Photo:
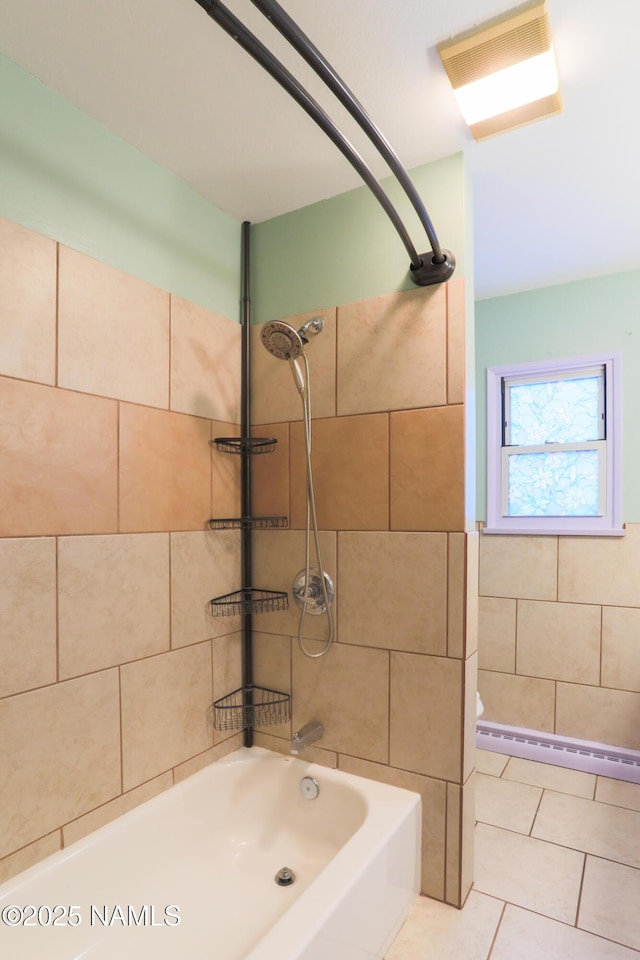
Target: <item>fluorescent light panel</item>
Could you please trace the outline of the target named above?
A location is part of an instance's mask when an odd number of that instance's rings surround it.
[[[552,45],[545,0],[533,0],[492,21],[439,45],[438,49],[464,117],[477,140],[490,136],[558,112],[562,106],[559,90],[559,79]]]
[[[501,70],[491,75],[458,88],[454,92],[465,120],[470,126],[479,122],[555,94],[560,86],[553,49]]]

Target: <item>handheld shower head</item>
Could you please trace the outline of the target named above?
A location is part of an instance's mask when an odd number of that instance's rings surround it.
[[[288,324],[282,321],[274,321],[264,324],[261,331],[261,340],[268,352],[279,359],[294,360],[301,356],[303,352],[303,346],[308,343],[309,337],[318,333],[324,328],[324,320],[320,317],[315,317],[308,321],[297,331]]]
[[[303,351],[303,342],[298,332],[287,323],[280,321],[273,321],[263,325],[261,332],[261,340],[267,351],[278,359],[293,360],[299,357]]]

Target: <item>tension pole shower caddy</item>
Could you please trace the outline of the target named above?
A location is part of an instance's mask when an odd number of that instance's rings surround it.
[[[251,436],[250,345],[251,321],[250,274],[250,224],[245,221],[242,225],[242,350],[241,368],[241,437],[218,437],[212,441],[221,452],[238,455],[241,459],[241,516],[237,518],[210,519],[210,529],[239,529],[241,533],[241,589],[210,600],[211,613],[215,616],[242,615],[242,686],[214,702],[214,726],[220,730],[244,730],[244,745],[253,746],[253,728],[289,721],[290,717],[290,694],[255,685],[253,681],[253,617],[255,613],[288,609],[288,595],[284,592],[253,587],[252,556],[252,533],[253,529],[287,527],[288,519],[282,516],[252,517],[252,456],[273,452],[277,439]]]
[[[427,286],[448,281],[455,269],[455,256],[441,247],[424,204],[394,151],[348,87],[320,52],[276,0],[251,0],[254,4],[320,77],[355,120],[374,145],[396,178],[415,211],[431,245],[429,253],[418,253],[398,213],[367,164],[318,103],[255,35],[218,0],[195,0],[216,22],[275,79],[319,126],[358,173],[385,211],[410,257],[409,275],[416,285]],[[242,588],[234,593],[211,600],[211,612],[217,615],[243,615],[243,687],[214,702],[214,723],[220,729],[244,729],[245,745],[253,745],[253,727],[288,720],[290,716],[290,695],[255,686],[253,682],[252,617],[254,613],[265,610],[279,610],[288,608],[288,594],[277,591],[259,590],[252,586],[251,531],[260,527],[286,526],[286,518],[252,518],[251,513],[251,456],[273,450],[277,441],[271,438],[251,438],[250,433],[250,359],[249,224],[244,222],[242,243],[243,267],[242,413],[241,438],[218,438],[213,442],[223,451],[240,455],[242,460],[241,485],[242,517],[234,519],[209,521],[212,528],[240,528],[242,532]]]

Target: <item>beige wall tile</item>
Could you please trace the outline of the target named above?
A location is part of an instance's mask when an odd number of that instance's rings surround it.
[[[241,514],[241,456],[231,454],[220,450],[214,442],[211,447],[211,462],[212,478],[211,501],[211,518],[238,518]],[[213,420],[211,427],[212,431],[212,438],[239,437],[241,433],[240,428],[236,425]]]
[[[240,616],[211,616],[209,600],[240,589],[241,583],[240,550],[240,535],[238,531],[171,533],[171,604],[172,648],[180,647],[206,639],[236,633],[240,628]]]
[[[483,596],[506,597],[547,600],[571,599],[565,596],[557,597],[557,561],[558,537],[549,537],[483,535],[480,540],[479,594]]]
[[[339,629],[341,642],[421,653],[445,655],[447,647],[447,538],[445,534],[341,531],[338,535],[341,596],[339,611]]]
[[[166,408],[168,404],[169,376],[169,294],[141,280],[61,245],[59,251],[58,385],[75,390]]]
[[[291,742],[289,737],[286,739],[268,734],[263,731],[256,731],[254,735],[254,745],[286,756],[290,755]],[[304,758],[305,762],[315,763],[332,769],[336,769],[338,765],[338,755],[334,752],[323,749],[314,744],[306,748],[304,754]]]
[[[635,867],[640,867],[640,811],[595,802],[591,800],[546,790],[532,830],[532,836],[554,843]]]
[[[447,641],[446,654],[451,657],[464,657],[465,651],[465,625],[467,608],[466,585],[466,555],[465,535],[461,533],[449,533],[447,538],[448,546],[447,571]]]
[[[1,884],[61,849],[61,831],[57,830],[14,853],[0,860],[0,882]]]
[[[284,693],[291,693],[291,638],[262,633],[255,631],[253,637],[253,647],[254,681],[257,686]],[[270,724],[257,724],[256,729],[261,729],[272,735],[290,739],[292,734],[291,720],[282,723]]]
[[[123,789],[127,790],[212,747],[212,730],[209,717],[212,697],[211,645],[207,642],[121,666],[122,709]]]
[[[237,733],[218,745],[213,747],[201,754],[181,764],[174,768],[174,779],[176,784],[198,772],[205,767],[214,762],[224,757],[243,746],[243,737],[242,733]]]
[[[173,786],[173,774],[169,771],[114,799],[83,816],[65,825],[62,831],[65,848],[77,841],[157,795],[167,789]]]
[[[640,524],[625,524],[625,537],[619,538],[560,537],[559,562],[559,600],[574,602],[597,603],[614,606],[640,606],[640,579],[637,574],[640,564]]]
[[[388,417],[384,413],[360,417],[342,417],[315,421],[313,425],[312,458],[318,523],[321,529],[389,529],[389,460]],[[304,527],[306,515],[306,460],[303,428],[301,423],[292,423],[290,435],[291,481],[291,508],[290,525],[297,528]]]
[[[516,599],[479,597],[479,634],[478,641],[479,665],[483,669],[509,673],[515,672],[516,615]]]
[[[343,415],[441,405],[446,403],[446,294],[444,286],[410,290],[348,304],[338,307],[338,415]]]
[[[240,422],[241,325],[210,310],[172,294],[170,298],[171,304],[171,380],[170,405],[172,410],[218,420],[236,423]]]
[[[462,907],[473,884],[474,868],[474,827],[476,778],[474,773],[463,787],[447,782],[447,846],[446,869],[446,900],[455,906]]]
[[[60,678],[65,679],[158,653],[170,647],[169,598],[169,534],[128,535],[60,538],[58,551],[59,617],[59,652]]]
[[[390,447],[391,525],[393,529],[447,531],[464,530],[464,408],[459,405],[392,413],[390,417]]]
[[[452,279],[446,284],[447,304],[447,404],[465,403],[465,284],[464,279]]]
[[[460,869],[461,847],[462,817],[462,788],[459,784],[447,783],[446,788],[447,812],[446,837],[445,886],[445,901],[459,907],[460,895]]]
[[[305,568],[305,535],[303,531],[260,530],[255,532],[253,540],[253,568],[255,584],[264,589],[287,592],[289,597],[289,609],[284,611],[259,613],[254,617],[254,627],[259,631],[298,637],[300,611],[293,598],[291,590],[294,577]],[[336,552],[336,533],[320,531],[320,544],[324,568],[335,584],[337,567]],[[322,640],[328,636],[328,619],[324,616],[305,616],[304,636]],[[334,624],[337,628],[338,593],[336,589],[337,599],[333,606]],[[311,544],[311,566],[316,567],[313,534]]]
[[[388,762],[388,716],[389,654],[385,651],[349,646],[341,643],[333,646],[328,656],[314,660],[305,657],[295,644],[292,651],[292,726],[295,731],[311,720],[318,720],[324,725],[324,735],[320,745],[325,749],[383,763]],[[310,640],[308,646],[311,652],[317,652],[323,647],[319,642]]]
[[[0,537],[117,532],[117,403],[100,398],[84,396],[50,387],[0,378],[0,441],[5,467],[0,473]]]
[[[585,740],[594,740],[601,743],[611,744],[636,750],[640,749],[640,726],[637,721],[640,716],[640,694],[566,683],[557,683],[556,733]]]
[[[386,960],[422,960],[430,955],[436,960],[487,960],[504,907],[500,901],[472,891],[463,910],[423,897],[416,901],[408,918],[386,955]]]
[[[519,600],[517,615],[517,646],[516,669],[519,674],[598,685],[600,674],[601,607],[593,605]]]
[[[211,515],[211,425],[208,420],[141,406],[120,404],[120,532],[144,532],[178,530],[202,530]]]
[[[480,694],[485,708],[482,720],[519,726],[540,731],[554,732],[555,682],[548,680],[508,675],[480,669],[478,681]]]
[[[475,768],[476,754],[477,699],[478,683],[478,656],[476,652],[463,662],[464,689],[463,694],[464,713],[463,720],[463,758],[462,779],[465,784]]]
[[[459,905],[463,906],[468,897],[474,882],[475,866],[475,819],[476,797],[476,775],[474,771],[465,782],[462,791],[462,806],[461,829],[462,845],[460,863],[460,896]]]
[[[44,688],[0,701],[0,769],[12,772],[0,782],[0,856],[10,853],[118,795],[121,791],[120,772],[120,736],[118,674],[115,669]]]
[[[442,781],[432,779],[388,766],[341,755],[339,761],[339,767],[346,772],[393,785],[420,794],[422,801],[422,869],[421,891],[424,895],[444,900],[445,844],[446,798],[446,784]]]
[[[479,534],[475,531],[465,533],[466,557],[465,594],[463,601],[465,608],[465,636],[464,655],[467,657],[478,650],[478,627],[479,607],[478,586],[479,564]],[[458,535],[451,534],[450,539]],[[452,655],[451,649],[448,655]]]
[[[640,692],[640,656],[638,656],[638,639],[640,635],[640,609],[620,607],[604,607],[602,627],[602,686]]]
[[[640,871],[627,866],[587,856],[578,922],[579,927],[605,938],[616,941],[640,951],[640,914],[637,907],[640,900]],[[612,946],[611,952],[606,954],[606,959],[618,960]]]
[[[574,924],[577,909],[584,863],[584,854],[489,825],[478,824],[476,831],[476,861],[475,888],[479,891],[568,924]]]
[[[268,454],[255,456],[252,461],[252,507],[255,516],[283,516],[289,519],[289,423],[275,423],[252,429],[252,435],[276,439],[277,443],[275,450]]]
[[[238,632],[230,635],[216,638],[212,642],[213,686],[213,698],[214,702],[235,692],[243,685],[242,666],[242,633]],[[215,749],[233,735],[241,716],[238,711],[222,709],[217,715],[213,707],[214,730],[213,734]],[[219,724],[220,729],[216,729],[216,718],[220,719],[224,717],[225,721]],[[229,706],[229,700],[221,706]]]
[[[54,385],[56,373],[56,300],[57,246],[55,242],[7,219],[0,217],[0,301],[2,305],[2,323],[0,327],[0,374]]]
[[[625,947],[573,927],[507,904],[491,954],[491,960],[545,960],[637,960],[637,955]]]
[[[0,696],[7,696],[56,681],[56,546],[53,538],[0,540],[0,660],[2,667],[0,674]]]
[[[460,660],[393,652],[391,656],[390,762],[393,766],[439,778],[460,782],[462,767],[462,664]]]
[[[302,420],[302,404],[292,376],[289,363],[270,355],[260,340],[262,325],[251,329],[251,347],[252,423],[259,424],[298,420]],[[313,317],[320,316],[324,321],[324,328],[319,335],[313,337],[305,351],[309,361],[312,391],[312,412],[314,417],[324,418],[336,416],[336,308],[327,308],[282,319],[296,330]]]

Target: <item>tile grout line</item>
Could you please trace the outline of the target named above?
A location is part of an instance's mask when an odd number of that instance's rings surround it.
[[[56,243],[55,283],[55,358],[54,381],[54,386],[59,386],[59,318],[60,296],[60,244]]]
[[[539,800],[531,824],[528,835],[530,838],[532,835],[532,831],[535,825],[536,820],[541,807],[543,798],[545,793],[545,788],[542,788]]]
[[[486,960],[490,960],[495,946],[504,916],[506,912],[507,901],[503,901],[503,906],[497,926],[487,955]]]
[[[118,689],[119,711],[119,729],[120,751],[120,795],[124,794],[124,762],[123,739],[122,705],[122,670],[121,665],[118,665]]]
[[[578,895],[577,905],[576,906],[575,921],[573,925],[578,930],[578,920],[581,906],[581,902],[583,890],[585,874],[586,870],[587,855],[585,852]]]
[[[56,633],[56,675],[55,682],[57,685],[60,681],[60,595],[59,572],[59,543],[60,537],[56,536],[54,539],[55,549],[55,611]]]

